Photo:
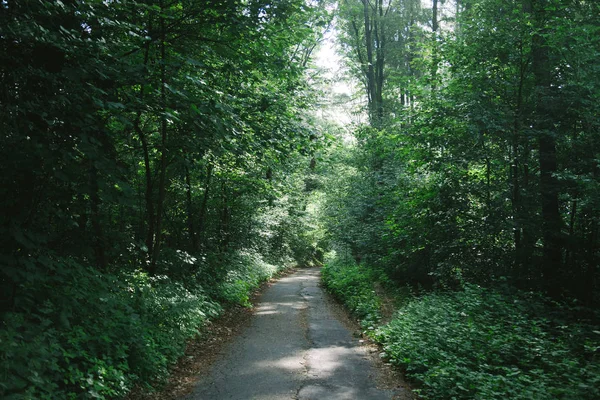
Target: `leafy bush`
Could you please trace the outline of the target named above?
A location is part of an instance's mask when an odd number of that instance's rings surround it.
[[[251,252],[239,252],[228,256],[220,266],[224,278],[219,279],[214,267],[189,278],[185,285],[163,275],[151,276],[139,270],[117,274],[103,273],[69,258],[46,256],[31,260],[31,270],[45,268],[52,273],[43,275],[29,274],[30,280],[22,295],[16,296],[14,309],[2,314],[0,334],[0,397],[4,399],[64,399],[115,398],[124,396],[134,384],[149,386],[161,381],[167,376],[169,366],[183,354],[186,341],[197,334],[204,324],[221,313],[223,304],[249,305],[249,293],[262,282],[269,279],[282,268],[264,262],[258,254]],[[179,264],[183,268],[200,261],[180,251],[162,261],[166,268],[176,270]]]
[[[21,308],[3,314],[0,336],[0,397],[8,399],[37,399],[112,398],[124,395],[134,382],[149,383],[164,378],[168,365],[183,353],[186,339],[194,336],[207,319],[220,313],[221,307],[198,290],[192,292],[165,277],[148,277],[145,273],[135,272],[119,275],[102,274],[71,259],[45,258],[33,262],[41,262],[53,271],[28,287],[29,298],[22,298]]]
[[[322,270],[322,280],[325,287],[345,305],[346,305],[355,316],[361,320],[361,324],[365,327],[373,326],[380,320],[381,316],[380,311],[381,301],[373,289],[373,282],[379,280],[380,273],[366,267],[341,260],[333,259],[326,263]]]
[[[400,310],[389,324],[377,330],[374,336],[382,344],[391,362],[405,368],[409,376],[421,383],[420,393],[424,399],[596,399],[600,398],[600,360],[597,353],[600,348],[600,333],[592,327],[581,324],[566,324],[555,316],[551,320],[537,315],[553,315],[543,300],[532,295],[507,294],[467,284],[464,291],[452,293],[433,293],[414,300]]]
[[[186,340],[197,334],[199,329],[209,319],[219,315],[222,309],[220,305],[207,297],[200,288],[196,288],[193,293],[180,283],[171,281],[167,276],[148,277],[145,273],[137,272],[126,277],[127,290],[131,295],[135,312],[133,316],[134,320],[135,330],[139,331],[138,336],[131,336],[129,359],[136,377],[143,382],[151,382],[162,379],[167,375],[167,367],[183,354]]]
[[[265,262],[259,254],[248,252],[241,252],[231,255],[227,261],[228,271],[226,274],[225,279],[216,286],[214,293],[215,298],[223,302],[231,304],[236,304],[244,306],[250,306],[249,297],[252,291],[259,287],[261,283],[268,280],[285,267],[279,267]]]

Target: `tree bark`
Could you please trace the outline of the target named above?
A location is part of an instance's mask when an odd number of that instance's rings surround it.
[[[373,42],[371,20],[369,9],[370,4],[368,0],[362,0],[364,21],[365,35],[366,59],[366,73],[367,91],[369,114],[371,125],[375,126],[376,107],[375,106],[376,99],[375,92],[375,74],[373,54]]]
[[[140,121],[136,121],[135,128],[141,141],[144,161],[145,177],[146,183],[145,194],[146,216],[148,227],[146,234],[145,244],[147,248],[147,255],[153,255],[153,249],[155,229],[155,217],[153,195],[153,182],[149,156],[149,151],[147,138],[144,131],[139,125]]]
[[[192,251],[197,251],[198,247],[198,239],[197,234],[195,228],[193,212],[193,203],[191,185],[191,178],[189,169],[186,164],[185,169],[186,191],[187,213],[187,217],[189,236],[191,248]]]
[[[205,185],[203,198],[199,213],[198,220],[198,236],[202,235],[204,230],[205,220],[208,202],[211,179],[212,175],[213,165],[209,163],[207,166],[206,175]]]
[[[535,126],[537,132],[539,157],[543,247],[543,274],[551,294],[557,295],[560,289],[560,272],[562,264],[562,253],[564,245],[562,238],[562,222],[559,209],[559,184],[555,176],[557,169],[557,155],[552,106],[552,66],[550,60],[550,50],[544,32],[547,28],[545,26],[545,7],[548,0],[530,0],[532,16],[537,29],[532,38],[532,53],[533,71],[536,83]]]
[[[439,60],[438,53],[437,39],[438,31],[438,0],[433,0],[432,9],[432,48],[431,81],[431,90],[436,92],[437,86],[437,73]]]
[[[226,184],[225,179],[221,183],[221,190],[222,202],[221,215],[220,228],[219,230],[221,238],[220,243],[220,252],[223,254],[227,253],[229,246],[230,236],[229,227],[230,215],[229,202]]]
[[[384,70],[385,62],[385,57],[386,37],[383,7],[383,0],[377,0],[377,10],[380,18],[374,17],[376,41],[376,58],[375,63],[376,67],[375,72],[375,102],[374,106],[377,120],[381,125],[384,116],[383,103]]]
[[[523,51],[523,44],[520,42],[520,60],[519,81],[517,91],[516,107],[514,111],[513,134],[511,146],[512,154],[511,175],[512,209],[514,225],[515,263],[515,267],[517,275],[521,275],[523,269],[527,262],[526,257],[527,252],[524,248],[525,241],[523,239],[524,232],[523,221],[525,216],[523,214],[523,203],[521,193],[521,183],[519,177],[521,155],[519,151],[521,143],[521,139],[523,107],[523,89],[525,81],[525,73],[526,63]]]
[[[155,228],[154,204],[153,197],[153,180],[150,162],[148,140],[146,134],[141,126],[142,109],[140,108],[137,112],[136,118],[134,122],[134,129],[138,136],[142,145],[142,149],[144,162],[145,178],[146,184],[144,197],[146,210],[145,217],[148,228],[147,227],[145,242],[147,254],[150,258],[153,253],[153,248]],[[143,66],[145,72],[149,61],[150,42],[146,42],[145,46]],[[139,98],[140,104],[144,104],[145,98],[145,92],[144,87],[145,75],[142,79]],[[150,17],[148,24],[148,30],[152,31],[152,21]],[[144,221],[142,221],[141,226],[144,226]]]
[[[106,270],[107,264],[105,255],[104,238],[102,227],[100,220],[100,201],[98,179],[98,171],[91,161],[89,180],[90,178],[90,196],[91,218],[93,233],[94,252],[96,261],[96,266],[101,270]]]
[[[156,231],[150,267],[150,274],[156,273],[156,263],[160,253],[160,247],[162,239],[162,232],[163,210],[165,196],[166,174],[167,130],[166,107],[166,43],[165,20],[163,15],[164,11],[164,2],[161,0],[160,5],[161,12],[160,23],[161,40],[160,41],[160,55],[161,59],[160,72],[160,77],[161,83],[160,94],[161,110],[162,110],[160,131],[161,135],[161,151],[158,190],[158,198],[156,216]]]

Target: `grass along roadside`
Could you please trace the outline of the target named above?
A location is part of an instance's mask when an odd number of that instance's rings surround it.
[[[549,399],[590,400],[600,398],[600,328],[594,324],[598,317],[593,311],[571,305],[551,303],[539,294],[521,292],[510,288],[488,289],[466,284],[460,292],[432,292],[419,297],[405,298],[389,323],[382,324],[382,299],[376,285],[386,288],[390,286],[386,276],[382,272],[332,258],[324,266],[322,274],[324,286],[347,307],[360,320],[365,333],[383,347],[385,359],[403,369],[411,380],[416,383],[421,399],[533,399],[540,400]]]

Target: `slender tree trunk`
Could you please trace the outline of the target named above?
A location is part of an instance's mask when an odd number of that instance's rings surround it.
[[[144,162],[145,180],[146,181],[144,195],[145,211],[141,216],[139,232],[140,237],[144,235],[145,230],[145,240],[146,252],[149,257],[152,253],[152,249],[154,237],[154,205],[152,197],[153,184],[151,169],[150,165],[148,139],[141,125],[142,115],[142,109],[141,105],[145,103],[145,86],[147,75],[147,68],[149,60],[150,41],[146,41],[144,45],[143,72],[140,84],[139,101],[140,107],[136,113],[136,117],[133,124],[134,131],[137,134],[142,145],[142,149]],[[148,16],[147,31],[152,32],[152,17]],[[144,228],[147,223],[147,229]]]
[[[78,219],[77,218],[77,223],[79,227],[79,230],[81,237],[85,237],[87,233],[87,224],[89,217],[89,213],[85,212],[81,212]],[[83,205],[84,209],[86,208],[86,200],[84,194],[81,193],[77,195],[77,201]]]
[[[438,0],[433,0],[432,9],[432,42],[433,40],[432,47],[433,55],[432,53],[431,76],[431,90],[436,92],[437,86],[437,73],[439,60],[437,39],[438,33]]]
[[[569,228],[569,242],[566,250],[565,259],[565,266],[569,267],[574,266],[573,259],[573,254],[576,253],[576,247],[577,249],[576,242],[577,240],[574,233],[575,221],[576,221],[577,207],[578,203],[575,198],[571,203],[570,215]]]
[[[230,235],[229,228],[229,217],[230,211],[228,202],[229,202],[226,184],[225,179],[221,183],[222,208],[221,211],[220,232],[221,238],[220,242],[221,246],[221,253],[223,254],[227,253],[229,246],[229,239]]]
[[[414,17],[411,17],[408,27],[409,31],[408,36],[408,41],[407,52],[405,62],[406,68],[408,72],[408,76],[410,81],[412,82],[414,78],[415,74],[413,67],[413,62],[415,58],[415,54],[414,49],[417,47],[413,28],[416,22]],[[408,88],[404,88],[404,99],[402,105],[406,105],[410,106],[410,110],[413,111],[413,97],[411,93]],[[410,116],[408,120],[410,124],[411,118]],[[412,117],[412,112],[408,114]]]
[[[432,14],[433,12],[432,21],[432,30],[434,33],[437,32],[438,28],[438,0],[433,0],[432,7]]]
[[[515,263],[516,271],[519,276],[522,272],[522,269],[526,262],[525,252],[523,248],[523,242],[522,238],[523,230],[523,208],[519,176],[520,166],[520,156],[519,152],[522,124],[522,116],[523,88],[525,80],[525,65],[522,42],[519,44],[521,63],[520,61],[519,81],[517,91],[516,107],[514,113],[513,134],[511,146],[512,154],[511,176],[512,196],[512,209],[514,225]]]
[[[186,164],[185,169],[186,190],[187,212],[187,217],[189,236],[192,251],[197,251],[198,247],[198,239],[197,234],[195,228],[193,212],[193,206],[191,184],[191,178],[189,169]]]
[[[529,138],[525,137],[524,140],[521,160],[522,168],[522,180],[520,198],[521,241],[522,243],[522,269],[524,269],[526,265],[530,265],[533,258],[537,238],[534,234],[533,230],[526,224],[527,218],[531,219],[532,217],[528,214],[532,204],[530,182],[531,184],[531,177],[529,165],[531,154],[531,144]]]
[[[521,265],[523,261],[521,257],[522,253],[521,231],[522,227],[521,214],[521,202],[519,182],[519,172],[518,147],[517,140],[513,138],[512,151],[512,162],[510,168],[512,200],[512,210],[514,225],[514,241],[516,253],[515,259],[517,266]]]
[[[162,112],[160,132],[161,134],[161,151],[158,190],[158,198],[156,216],[156,232],[150,267],[150,273],[156,273],[156,263],[160,253],[160,247],[162,239],[163,205],[164,207],[166,178],[167,136],[166,103],[166,42],[165,21],[162,15],[164,12],[164,2],[161,0],[160,5],[161,12],[160,23],[161,40],[160,41],[160,55],[161,59],[160,72],[161,85],[160,92],[160,99]]]
[[[106,261],[104,243],[104,237],[102,227],[100,220],[100,201],[98,179],[98,171],[91,161],[90,173],[89,177],[90,181],[90,197],[91,217],[91,221],[93,232],[94,251],[97,267],[102,270],[105,270],[107,265]]]
[[[489,156],[485,156],[486,166],[486,205],[489,213],[490,212],[491,214],[491,207],[492,209],[491,202],[491,161]]]
[[[588,238],[587,253],[587,264],[584,287],[584,292],[586,295],[586,299],[589,304],[593,304],[595,297],[595,290],[597,290],[597,285],[598,273],[597,273],[599,262],[597,255],[598,249],[598,244],[599,228],[597,211],[594,211],[591,218],[590,225],[590,230]],[[592,172],[594,179],[597,182],[600,176],[600,169],[597,163],[593,163]]]
[[[213,165],[209,163],[207,166],[206,174],[207,173],[205,182],[204,193],[202,203],[199,212],[198,221],[198,236],[202,235],[204,231],[205,221],[209,196],[209,193],[211,181]]]
[[[376,117],[380,125],[383,120],[384,113],[383,106],[384,67],[385,65],[385,56],[386,36],[384,20],[383,2],[382,0],[378,0],[377,3],[379,18],[375,18],[375,22],[374,29],[376,37],[376,58],[375,63],[376,67],[375,74],[375,107]]]
[[[144,196],[146,212],[145,217],[148,226],[147,228],[145,242],[147,253],[150,258],[153,253],[153,249],[155,226],[154,204],[153,197],[153,181],[149,153],[148,139],[141,125],[142,110],[138,109],[134,124],[134,128],[141,142],[144,162],[145,178],[146,183]],[[146,70],[149,60],[150,42],[145,43],[143,67],[144,65],[144,74],[146,74]],[[140,104],[143,104],[145,100],[145,75],[141,81],[140,94]],[[148,26],[148,30],[152,31],[152,20],[149,18]],[[141,226],[145,225],[143,220]]]
[[[362,0],[363,6],[364,23],[365,31],[366,61],[366,73],[367,91],[369,114],[371,125],[376,126],[375,120],[376,113],[376,109],[375,102],[376,104],[375,87],[375,65],[373,55],[373,42],[371,20],[369,9],[370,5],[368,0]]]
[[[144,160],[145,177],[146,183],[145,193],[146,217],[148,227],[147,229],[145,242],[149,256],[153,255],[153,249],[155,229],[155,217],[153,195],[153,184],[152,173],[150,163],[148,143],[146,135],[142,128],[139,125],[139,120],[135,126],[142,145],[143,156]]]
[[[536,118],[535,125],[538,137],[542,223],[543,247],[543,264],[544,278],[549,287],[551,294],[556,295],[560,289],[559,275],[562,263],[562,251],[564,246],[561,234],[562,228],[562,222],[559,209],[559,186],[555,174],[557,170],[557,160],[555,131],[551,107],[552,97],[552,68],[549,56],[549,46],[544,34],[545,26],[544,16],[547,0],[530,0],[535,26],[539,29],[532,37],[532,52],[533,72],[535,77],[537,97],[535,107]]]

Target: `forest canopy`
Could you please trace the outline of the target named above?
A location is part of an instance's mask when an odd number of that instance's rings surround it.
[[[366,122],[353,127],[354,146],[341,146],[331,153],[338,165],[329,180],[325,212],[327,230],[335,252],[327,256],[323,272],[324,285],[361,320],[365,335],[383,345],[382,357],[405,371],[423,399],[594,399],[600,396],[599,236],[600,88],[600,2],[584,0],[340,0],[337,21],[341,51],[358,86]],[[390,303],[396,304],[397,313],[384,315]]]
[[[313,127],[309,111],[314,95],[305,78],[310,55],[331,18],[320,2],[287,1],[69,0],[57,1],[7,0],[0,2],[0,140],[2,211],[0,226],[0,309],[2,314],[0,393],[1,398],[103,398],[124,396],[135,384],[152,384],[163,379],[167,369],[183,352],[185,341],[228,303],[247,304],[250,289],[296,260],[309,263],[315,251],[311,238],[301,236],[305,204],[303,172],[309,169],[311,156],[321,144],[321,133]]]
[[[324,285],[350,308],[372,338],[383,344],[385,357],[410,373],[424,398],[561,398],[592,399],[600,397],[599,327],[600,277],[600,2],[587,0],[4,0],[0,2],[0,203],[0,397],[10,399],[121,398],[133,389],[158,387],[189,341],[228,306],[249,306],[249,294],[262,282],[291,265],[323,267]],[[326,92],[335,79],[321,74],[313,60],[326,31],[335,36],[347,79],[357,83],[352,101],[366,121],[341,127],[317,117],[318,110],[349,99]],[[392,293],[401,311],[382,326],[381,292]]]
[[[342,207],[331,231],[351,233],[341,238],[350,248],[356,259],[384,267],[392,276],[429,285],[455,285],[463,281],[489,283],[505,277],[518,287],[543,290],[555,297],[570,295],[593,305],[598,303],[598,164],[600,24],[597,2],[569,0],[534,0],[520,1],[490,0],[432,1],[427,7],[419,0],[395,1],[340,1],[339,24],[341,47],[367,102],[368,123],[356,128],[357,145],[351,162],[356,172],[347,178]]]

